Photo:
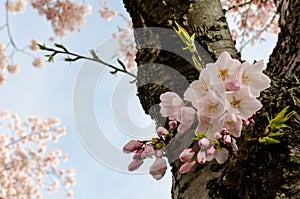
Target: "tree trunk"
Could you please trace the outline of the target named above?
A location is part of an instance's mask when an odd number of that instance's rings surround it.
[[[167,155],[172,168],[173,177],[172,198],[177,199],[226,198],[300,198],[300,172],[299,168],[300,160],[300,152],[299,115],[294,116],[290,121],[291,129],[288,130],[280,144],[263,146],[252,141],[267,125],[267,116],[273,118],[284,106],[290,106],[290,110],[295,110],[299,114],[299,74],[300,52],[300,1],[287,0],[277,1],[278,11],[281,16],[280,21],[281,32],[276,46],[270,58],[267,71],[272,80],[272,87],[263,93],[260,99],[264,106],[255,119],[257,123],[244,129],[243,135],[239,140],[239,151],[237,155],[232,157],[222,166],[213,161],[198,167],[192,172],[182,175],[177,172],[181,164],[177,159],[180,152],[191,144],[191,138],[195,135],[192,131],[184,136],[176,135],[167,148]],[[138,95],[145,112],[157,121],[158,125],[164,125],[166,121],[160,116],[158,104],[160,95],[168,90],[172,90],[182,96],[189,83],[198,78],[199,73],[185,56],[192,56],[180,49],[183,45],[180,40],[169,40],[176,36],[160,30],[162,28],[172,29],[175,20],[191,34],[196,32],[196,39],[204,48],[214,60],[222,51],[227,51],[235,58],[240,58],[235,48],[219,0],[154,0],[150,1],[142,0],[123,0],[126,8],[132,18],[138,50],[136,61],[138,65],[138,77],[137,81]],[[204,63],[210,62],[208,57],[203,53]],[[150,29],[144,27],[159,27],[160,29]],[[187,80],[182,82],[182,76]]]

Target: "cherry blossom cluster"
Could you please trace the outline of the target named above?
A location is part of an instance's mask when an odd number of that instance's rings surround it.
[[[133,31],[132,26],[132,22],[130,18],[127,18],[120,14],[114,11],[109,9],[107,3],[102,3],[104,4],[101,4],[102,9],[99,11],[101,16],[104,20],[109,21],[114,17],[116,16],[120,16],[126,23],[126,27],[124,28],[119,28],[117,33],[113,34],[113,38],[118,42],[119,46],[116,57],[117,56],[124,56],[124,65],[125,65],[127,69],[133,69],[137,67],[135,60],[136,52],[137,54],[136,44],[134,41]]]
[[[229,131],[225,128],[223,128],[220,133],[216,132],[213,138],[208,137],[204,134],[198,135],[197,139],[199,139],[197,147],[185,149],[180,155],[179,158],[184,164],[180,167],[179,172],[183,174],[192,170],[198,164],[196,163],[203,164],[214,159],[220,164],[222,164],[228,159],[229,151],[224,147],[230,147],[235,153],[238,149],[236,144],[236,140],[230,136]],[[202,137],[203,138],[199,138],[199,136]]]
[[[219,57],[215,63],[207,64],[205,69],[201,70],[199,80],[193,81],[184,94],[185,103],[175,92],[166,92],[160,96],[161,101],[160,105],[161,109],[161,114],[165,117],[179,122],[177,130],[182,133],[189,129],[197,118],[197,125],[195,132],[197,141],[199,139],[199,149],[186,149],[181,155],[181,160],[186,163],[180,168],[183,173],[188,171],[194,167],[197,163],[202,164],[213,159],[220,163],[224,163],[228,157],[228,151],[225,147],[229,146],[236,151],[237,149],[234,138],[240,137],[243,124],[248,126],[249,122],[255,123],[252,117],[262,106],[258,99],[260,92],[270,87],[270,78],[262,73],[264,66],[262,61],[257,62],[253,65],[247,62],[242,63],[235,59],[232,59],[229,53],[223,52]],[[193,107],[187,106],[189,103]]]
[[[117,55],[121,55],[126,57],[125,58],[124,60],[126,68],[131,69],[133,69],[137,67],[137,65],[135,61],[136,53],[137,53],[136,44],[134,41],[132,26],[132,22],[131,19],[128,19],[127,22],[127,28],[124,29],[120,29],[118,33],[113,34],[113,38],[116,39],[119,44],[119,48],[117,52]]]
[[[26,8],[26,6],[27,4],[25,0],[7,0],[6,3],[6,10],[11,13],[17,14],[18,13],[23,13]]]
[[[134,140],[129,141],[123,148],[123,153],[134,153],[132,162],[128,166],[128,171],[133,171],[139,168],[143,163],[146,158],[155,158],[155,160],[150,168],[149,172],[153,177],[154,179],[159,180],[165,175],[167,168],[167,164],[165,159],[163,159],[164,153],[164,149],[170,140],[172,136],[173,131],[177,128],[177,121],[170,121],[169,124],[170,129],[168,130],[163,127],[158,127],[156,131],[158,138],[154,138],[151,140],[144,141]]]
[[[0,43],[0,85],[4,85],[6,83],[7,77],[7,72],[9,72],[11,74],[17,74],[20,70],[20,68],[18,64],[9,64],[8,62],[8,58],[6,54],[6,46],[4,44]]]
[[[90,5],[82,5],[76,2],[72,2],[71,0],[55,0],[57,1],[49,0],[31,0],[31,4],[33,8],[37,9],[39,15],[45,15],[47,20],[51,21],[51,25],[55,34],[56,35],[63,39],[70,32],[76,31],[80,31],[81,26],[84,24],[84,16],[91,14],[91,9],[92,9]]]
[[[41,57],[38,57],[34,58],[34,59],[32,63],[33,66],[37,68],[42,68],[44,65],[44,59]],[[34,52],[38,52],[40,50],[38,45],[38,41],[34,39],[31,41],[31,45],[29,46],[32,51]]]
[[[68,161],[69,157],[68,154],[64,154],[60,149],[48,150],[50,142],[58,142],[60,137],[66,134],[66,127],[60,127],[60,120],[55,118],[50,118],[44,121],[37,117],[31,117],[22,123],[17,114],[11,114],[7,111],[0,111],[0,165],[0,198],[18,199],[22,198],[26,199],[33,198],[42,198],[42,190],[46,189],[50,192],[57,191],[61,184],[67,192],[66,196],[73,197],[73,191],[69,189],[76,184],[75,176],[77,172],[73,169],[64,169],[60,167],[60,163]]]
[[[101,18],[102,18],[109,22],[113,17],[118,16],[118,13],[110,9],[109,10],[108,3],[106,2],[102,3],[100,3],[100,7],[101,7],[99,11]]]
[[[242,44],[240,45],[245,45],[250,42],[253,46],[255,43],[255,41],[263,41],[262,33],[266,31],[270,33],[278,34],[279,30],[278,23],[279,16],[276,13],[276,6],[274,0],[224,0],[221,1],[223,8],[227,9],[227,14],[233,17],[236,24],[237,28],[232,30],[232,36],[234,40],[241,40]],[[245,39],[248,38],[248,41]]]

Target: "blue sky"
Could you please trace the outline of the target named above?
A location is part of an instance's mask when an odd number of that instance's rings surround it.
[[[89,153],[81,140],[74,120],[73,95],[78,76],[82,67],[83,62],[75,63],[71,65],[58,59],[52,64],[47,63],[44,68],[38,69],[31,66],[32,58],[22,54],[17,54],[14,58],[14,62],[20,64],[22,70],[16,75],[9,75],[6,85],[0,87],[0,110],[4,109],[18,114],[24,119],[28,117],[37,115],[45,119],[49,117],[59,117],[63,125],[68,128],[68,134],[56,145],[71,155],[71,159],[66,166],[73,167],[77,170],[77,184],[74,189],[76,199],[91,199],[104,198],[113,199],[126,198],[137,199],[141,198],[145,199],[160,198],[166,199],[171,198],[171,175],[169,171],[162,180],[157,181],[147,174],[130,174],[126,172],[121,172],[106,166],[94,156]],[[124,129],[116,124],[116,119],[111,112],[113,92],[122,80],[123,75],[113,76],[106,71],[99,80],[95,94],[95,114],[102,131],[109,142],[120,150],[131,136],[137,137],[138,133],[134,132],[130,135],[124,133]],[[83,54],[88,54],[89,49],[96,48],[111,38],[112,33],[117,30],[117,25],[122,25],[122,20],[114,19],[109,23],[101,19],[98,12],[99,8],[99,1],[85,1],[93,6],[93,14],[86,17],[86,24],[82,27],[80,32],[71,33],[65,40],[56,42],[61,42],[70,49]],[[10,24],[14,40],[18,46],[23,47],[29,44],[32,38],[49,44],[48,38],[53,35],[48,22],[42,17],[38,16],[36,11],[29,6],[23,15],[10,15]],[[250,61],[262,59],[267,60],[277,38],[272,35],[267,35],[267,42],[257,46],[246,48],[243,53],[243,59]],[[129,114],[133,122],[142,129],[150,124],[149,117],[144,115],[134,93],[134,86],[130,85],[132,93],[128,101]],[[121,1],[108,0],[110,7],[119,12],[126,14]],[[0,31],[0,43],[6,43],[8,38],[5,31]],[[0,6],[0,27],[4,22],[3,1]],[[62,194],[45,194],[44,198],[48,199],[62,197]],[[154,132],[149,132],[149,128],[154,128],[150,126],[142,136],[150,136]],[[120,160],[120,164],[125,164],[123,163],[131,158],[127,156],[127,160]],[[101,153],[109,153],[104,149]]]

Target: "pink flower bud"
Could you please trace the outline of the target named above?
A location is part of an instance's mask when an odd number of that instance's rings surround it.
[[[255,124],[255,122],[253,118],[252,118],[248,120],[250,121],[249,122],[253,124]]]
[[[151,158],[154,154],[155,156],[155,151],[153,145],[151,144],[147,144],[144,148],[144,150],[141,155],[142,160],[143,159],[148,158]]]
[[[229,135],[224,135],[223,140],[224,138],[224,143],[226,144],[230,144],[231,142],[231,136]]]
[[[194,168],[196,165],[196,161],[191,161],[193,162],[186,162],[180,167],[179,172],[182,174],[189,172],[194,169]]]
[[[142,159],[141,156],[141,155],[144,150],[145,149],[141,149],[137,151],[136,152],[133,157],[133,159]]]
[[[238,151],[238,147],[236,143],[236,141],[233,137],[232,140],[232,147],[234,152],[237,152]]]
[[[240,90],[241,86],[241,84],[237,81],[234,81],[230,82],[226,85],[226,89],[230,91],[236,91]]]
[[[218,132],[216,132],[214,136],[216,140],[217,139],[218,140],[222,138],[222,135]]]
[[[197,159],[199,164],[204,164],[206,161],[206,153],[203,151],[199,151],[197,155]]]
[[[170,120],[169,125],[170,129],[176,129],[177,127],[177,121],[173,121],[175,120],[171,121]]]
[[[249,120],[242,120],[243,127],[244,126],[248,126],[250,124]]]
[[[160,150],[155,150],[155,157],[160,158],[162,158],[163,154],[164,153]]]
[[[139,149],[143,146],[143,143],[139,141],[135,140],[130,140],[123,148],[123,152],[126,153],[130,153],[135,151]]]
[[[193,149],[189,148],[188,148],[183,151],[182,152],[179,156],[179,159],[183,162],[188,162],[192,160],[195,154],[195,151]]]
[[[221,134],[224,135],[228,135],[229,133],[228,129],[224,128],[221,130]]]
[[[133,171],[137,169],[143,164],[143,160],[139,159],[134,159],[128,166],[128,170],[131,171]]]
[[[208,149],[207,153],[209,156],[214,155],[214,154],[216,150],[214,146],[211,146],[210,149]]]
[[[165,175],[167,168],[166,160],[165,160],[161,158],[156,158],[156,159],[153,164],[150,168],[150,174],[157,180],[159,180]]]
[[[167,129],[163,127],[158,127],[156,131],[157,135],[160,137],[164,135],[167,135],[169,133]]]
[[[210,140],[206,138],[203,138],[199,140],[198,143],[201,148],[202,150],[203,148],[203,150],[208,148],[210,145]]]

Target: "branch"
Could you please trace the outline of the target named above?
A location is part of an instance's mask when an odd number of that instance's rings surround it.
[[[127,69],[123,66],[121,64],[122,68],[119,68],[104,61],[97,56],[94,50],[92,50],[90,51],[93,57],[89,57],[77,54],[78,53],[71,52],[65,47],[63,45],[59,44],[55,44],[56,47],[62,49],[62,50],[55,49],[53,48],[49,48],[44,45],[38,44],[41,50],[50,51],[48,52],[53,52],[53,53],[49,55],[45,55],[49,57],[48,61],[51,62],[57,54],[61,54],[66,55],[73,56],[76,58],[71,58],[69,57],[65,58],[65,61],[72,62],[82,59],[93,61],[104,65],[115,70],[116,71],[114,71],[110,73],[115,74],[118,72],[122,72],[126,74],[135,78],[137,78],[137,76],[136,75],[132,73],[127,71]]]

